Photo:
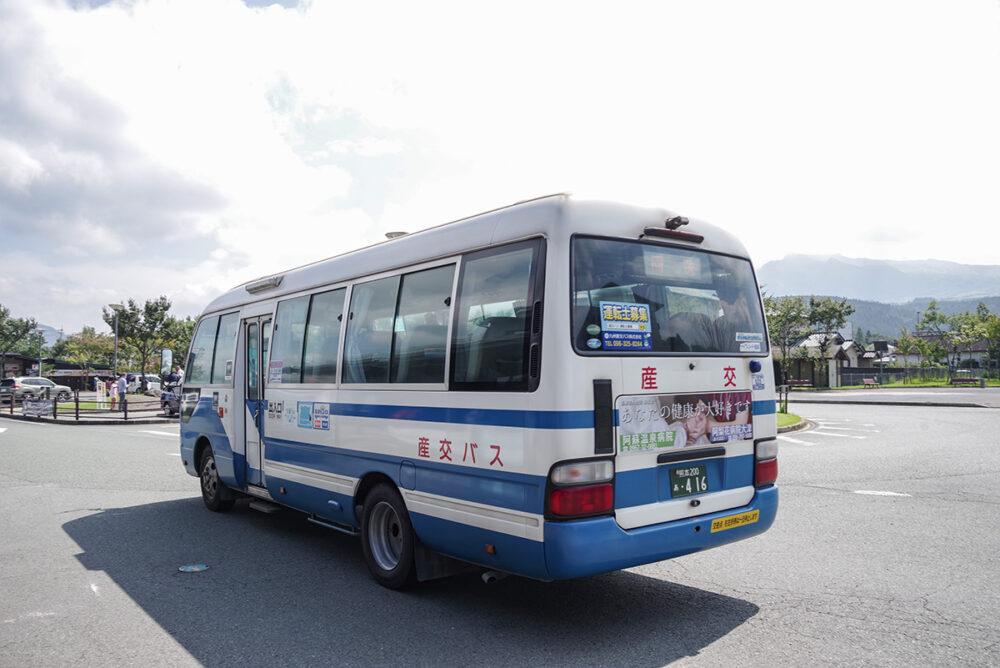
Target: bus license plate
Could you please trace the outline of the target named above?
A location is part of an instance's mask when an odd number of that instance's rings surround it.
[[[698,464],[670,470],[671,498],[678,498],[708,492],[706,469],[706,464]]]

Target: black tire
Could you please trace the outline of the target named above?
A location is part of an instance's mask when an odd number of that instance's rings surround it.
[[[235,502],[235,496],[220,480],[213,451],[209,447],[204,450],[199,463],[199,473],[203,502],[208,509],[217,512],[223,512],[232,508]]]
[[[376,486],[365,499],[361,527],[362,550],[368,570],[379,584],[390,589],[401,589],[415,582],[415,535],[404,502],[396,489],[388,484],[383,483]]]
[[[69,393],[65,392],[60,392],[57,396],[57,400],[60,401],[68,401],[70,397]]]

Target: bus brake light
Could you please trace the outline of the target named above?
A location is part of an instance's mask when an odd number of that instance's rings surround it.
[[[550,509],[553,514],[564,517],[591,515],[608,512],[612,509],[613,501],[613,485],[609,484],[603,484],[572,487],[556,488],[551,491],[549,502]]]
[[[773,484],[776,480],[778,472],[777,457],[772,459],[756,462],[755,483],[756,487],[761,487]]]

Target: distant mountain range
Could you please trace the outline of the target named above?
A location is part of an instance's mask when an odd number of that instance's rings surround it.
[[[846,334],[852,336],[859,328],[870,334],[879,334],[891,339],[897,337],[903,327],[910,332],[916,331],[919,319],[927,309],[930,299],[924,298],[901,304],[893,304],[853,299],[848,300],[855,309],[854,313],[848,318],[849,324]],[[948,315],[964,312],[974,312],[981,301],[993,313],[1000,313],[1000,297],[984,297],[979,299],[963,300],[937,300],[938,309]]]
[[[904,328],[912,332],[933,298],[942,312],[949,314],[975,310],[979,302],[983,302],[993,313],[1000,313],[1000,265],[968,265],[936,260],[914,261],[895,261],[849,258],[841,256],[821,256],[791,255],[781,260],[769,262],[758,268],[758,278],[765,294],[773,296],[812,295],[846,298],[855,308],[845,335],[861,329],[893,338]]]
[[[799,295],[826,295],[888,303],[903,303],[918,299],[976,299],[984,297],[1000,296],[1000,265],[967,265],[937,260],[897,261],[848,258],[840,255],[829,256],[790,255],[783,259],[766,263],[758,269],[758,278],[766,294],[774,296]]]

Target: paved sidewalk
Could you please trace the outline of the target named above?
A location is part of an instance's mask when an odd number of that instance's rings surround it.
[[[789,403],[821,403],[864,404],[906,406],[933,406],[989,408],[1000,408],[1000,388],[990,387],[986,388],[889,388],[845,390],[792,390],[789,394]]]

